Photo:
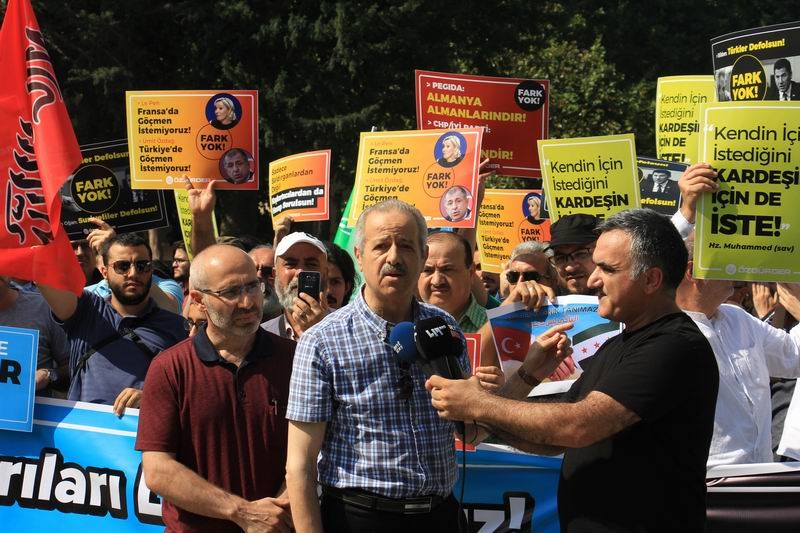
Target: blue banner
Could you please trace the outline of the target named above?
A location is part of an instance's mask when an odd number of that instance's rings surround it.
[[[30,432],[32,430],[34,402],[36,365],[37,361],[39,332],[37,330],[0,326],[0,399],[0,430],[10,430]]]
[[[469,531],[484,533],[515,533],[519,532],[560,533],[557,509],[557,491],[561,462],[561,458],[525,454],[508,447],[483,443],[477,450],[466,452],[466,475],[464,487],[464,507],[470,526]],[[461,478],[453,491],[457,498],[461,495]],[[462,451],[458,450],[459,463],[462,461]]]
[[[146,487],[141,471],[141,454],[134,450],[139,410],[128,409],[122,418],[116,417],[108,406],[37,397],[32,433],[0,432],[0,521],[5,531],[102,531],[106,532],[163,531],[160,499]],[[556,493],[561,459],[523,454],[503,446],[484,444],[475,451],[466,451],[466,482],[464,494],[464,508],[471,524],[470,530],[484,533],[517,532],[557,533],[559,529],[557,516]],[[453,491],[458,498],[461,494],[460,483]],[[463,457],[458,450],[459,464]]]
[[[163,531],[160,500],[145,485],[141,475],[141,454],[134,450],[139,410],[128,409],[122,418],[115,417],[110,406],[81,403],[37,397],[34,412],[33,431],[29,433],[0,432],[0,514],[4,531],[102,531],[106,532]]]
[[[71,402],[47,398],[36,398],[32,432],[0,431],[0,523],[5,531],[65,531],[148,532],[163,531],[160,499],[146,487],[141,471],[141,454],[134,450],[139,410],[128,409],[122,418],[115,417],[110,406]],[[466,479],[462,473],[453,493],[459,499],[462,494],[461,480],[465,480],[463,495],[464,508],[472,533],[558,533],[557,494],[561,458],[526,454],[509,447],[495,444],[481,444],[476,451],[457,451],[459,463],[466,464]],[[796,525],[797,489],[800,485],[800,463],[771,463],[755,465],[737,465],[712,468],[708,474],[708,508],[709,526],[738,525],[745,531],[764,531],[779,524],[787,530]]]

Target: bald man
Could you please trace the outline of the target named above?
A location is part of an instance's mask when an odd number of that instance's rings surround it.
[[[145,381],[136,448],[143,453],[142,463],[148,486],[163,497],[163,519],[168,530],[215,531],[271,531],[288,532],[292,526],[289,505],[284,486],[288,426],[285,415],[295,343],[260,328],[263,291],[253,260],[241,249],[228,245],[212,245],[196,256],[190,267],[190,298],[204,314],[207,322],[198,327],[194,336],[166,351],[154,360]]]

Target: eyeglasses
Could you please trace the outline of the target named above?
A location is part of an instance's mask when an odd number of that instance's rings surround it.
[[[187,259],[174,258],[172,261],[174,263],[185,263],[190,261]]]
[[[538,272],[534,271],[518,272],[514,271],[510,271],[505,274],[507,279],[510,284],[516,284],[519,280],[521,276],[524,281],[535,281],[537,282],[544,277]]]
[[[274,266],[263,266],[257,269],[257,270],[260,275],[262,278],[266,278],[270,277],[273,273]]]
[[[591,259],[592,253],[589,248],[576,250],[568,254],[556,254],[548,259],[555,266],[562,267],[572,262],[582,262]]]
[[[138,260],[134,261],[126,260],[121,260],[110,264],[116,274],[123,275],[129,272],[132,265],[134,266],[137,273],[144,273],[152,271],[152,261],[148,260]]]
[[[413,379],[410,372],[410,363],[401,361],[397,363],[400,370],[400,378],[397,383],[396,388],[396,395],[398,399],[406,401],[410,399],[414,388]]]
[[[185,318],[183,323],[185,331],[189,332],[195,327],[199,329],[203,327],[207,324],[207,320],[203,319],[200,319],[196,321],[189,318]]]
[[[252,296],[260,292],[263,294],[265,287],[264,283],[260,281],[252,281],[252,282],[242,285],[216,291],[208,289],[196,289],[200,292],[214,296],[226,301],[232,302],[238,300],[245,293],[250,296]]]

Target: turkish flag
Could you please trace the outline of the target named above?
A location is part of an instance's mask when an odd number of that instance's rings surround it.
[[[492,329],[497,351],[502,362],[503,361],[514,360],[522,362],[524,361],[531,344],[531,334],[530,327],[526,330],[517,329],[499,326],[492,327]]]
[[[38,282],[79,294],[86,282],[60,221],[61,201],[59,189],[81,161],[81,154],[45,44],[29,0],[9,0],[0,34],[0,162],[0,191],[2,218],[0,225],[0,274]]]

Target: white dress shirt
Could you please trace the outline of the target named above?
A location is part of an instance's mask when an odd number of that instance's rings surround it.
[[[793,328],[790,333],[766,324],[737,306],[723,303],[710,320],[702,313],[685,311],[693,320],[712,346],[719,369],[719,390],[716,408],[713,438],[709,452],[708,466],[769,462],[773,461],[771,434],[772,413],[770,387],[770,376],[791,378],[800,375],[800,325]]]

